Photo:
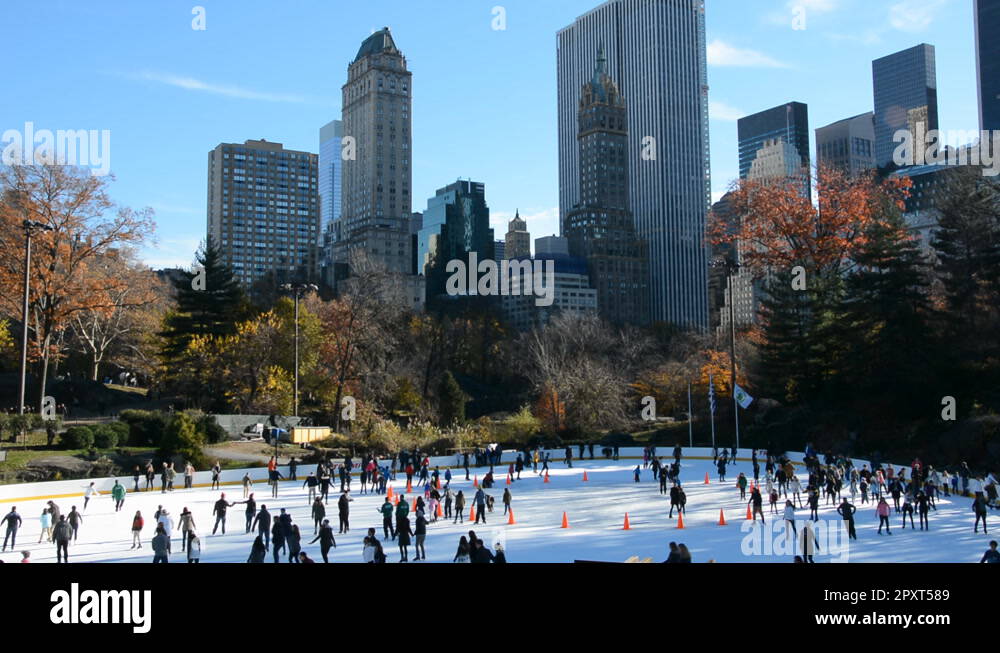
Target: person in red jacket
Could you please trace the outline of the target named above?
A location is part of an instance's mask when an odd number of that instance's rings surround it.
[[[133,541],[131,549],[141,548],[140,534],[144,525],[144,520],[140,511],[137,511],[133,519],[131,531],[132,531]]]
[[[881,536],[883,524],[886,527],[887,533],[891,535],[891,530],[889,524],[890,507],[884,498],[880,498],[876,508],[877,516],[878,514],[880,520],[878,532]]]

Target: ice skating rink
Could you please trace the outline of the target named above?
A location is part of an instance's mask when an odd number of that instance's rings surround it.
[[[549,484],[529,470],[510,486],[516,525],[508,525],[503,513],[504,466],[497,468],[498,485],[486,492],[495,498],[494,512],[486,514],[487,524],[471,525],[467,517],[475,489],[459,469],[450,487],[466,492],[465,523],[442,520],[428,525],[426,562],[411,562],[416,553],[410,546],[410,564],[451,563],[460,537],[473,528],[490,549],[503,540],[508,563],[563,563],[581,560],[622,562],[634,556],[659,562],[667,559],[669,541],[687,544],[695,563],[713,561],[725,563],[791,562],[795,543],[779,526],[783,518],[771,514],[765,492],[764,505],[766,526],[747,524],[745,503],[734,485],[739,471],[752,477],[751,462],[742,460],[728,470],[726,484],[719,484],[711,459],[683,459],[681,477],[688,498],[683,530],[677,528],[677,513],[668,519],[669,497],[661,495],[649,469],[642,470],[640,484],[632,480],[637,459],[574,461],[572,470],[553,457]],[[78,539],[68,547],[72,563],[151,563],[154,514],[160,504],[171,512],[176,526],[183,508],[191,509],[202,544],[202,563],[241,563],[247,560],[254,535],[245,534],[244,505],[229,508],[226,534],[211,535],[213,506],[221,491],[198,488],[161,494],[158,483],[154,491],[128,494],[121,512],[116,513],[109,492],[92,500],[84,516]],[[901,529],[901,514],[891,514],[892,535],[878,535],[874,503],[860,504],[860,494],[855,501],[858,540],[846,547],[835,506],[820,505],[816,562],[978,562],[993,535],[974,534],[971,497],[939,498],[937,511],[931,511],[929,532]],[[331,552],[331,563],[362,563],[362,538],[371,526],[382,539],[381,495],[359,494],[360,483],[354,478],[349,533],[336,536],[338,547]],[[320,563],[319,543],[309,545],[313,531],[310,505],[302,481],[312,467],[301,465],[298,482],[281,482],[279,498],[272,499],[266,482],[256,482],[253,489],[258,505],[265,504],[273,516],[287,508],[303,535],[303,550]],[[5,515],[14,504],[24,521],[15,550],[0,554],[5,563],[18,563],[21,550],[30,550],[32,563],[55,563],[55,544],[38,541],[44,499],[21,501],[3,499],[0,512]],[[131,550],[131,522],[137,509],[145,518],[142,550]],[[79,496],[54,499],[64,515],[75,505],[82,511],[85,481],[80,480]],[[179,530],[173,533],[171,563],[184,563]],[[331,492],[326,514],[336,532],[338,493]],[[230,484],[221,490],[229,501],[242,501],[242,487]],[[400,555],[395,541],[383,544],[389,563],[398,563]],[[39,496],[30,485],[17,486],[20,496]],[[401,473],[391,484],[397,493],[406,487]],[[810,511],[797,510],[799,534]],[[560,528],[564,511],[570,528]],[[472,469],[481,479],[488,468]],[[622,530],[627,511],[631,529]],[[717,525],[723,509],[727,525]],[[131,490],[133,480],[126,478],[121,483]],[[712,484],[703,484],[708,471]],[[798,474],[805,484],[805,469]]]

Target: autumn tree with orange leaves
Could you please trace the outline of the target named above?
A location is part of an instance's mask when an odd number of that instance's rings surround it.
[[[77,316],[86,312],[114,310],[115,297],[129,280],[102,274],[102,267],[114,251],[140,244],[153,231],[152,209],[138,211],[117,205],[108,194],[109,178],[92,176],[89,170],[68,166],[44,165],[13,165],[0,168],[0,311],[20,322],[24,268],[24,220],[31,220],[48,225],[53,230],[34,234],[30,275],[28,327],[32,360],[38,363],[40,378],[38,404],[42,404],[50,365],[60,357],[72,324]]]

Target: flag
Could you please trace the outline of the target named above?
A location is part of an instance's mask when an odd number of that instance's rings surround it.
[[[737,402],[741,408],[746,409],[753,403],[754,399],[743,389],[738,385],[736,385],[734,395]]]
[[[712,376],[709,374],[709,382],[710,380],[709,389],[709,393],[710,412],[714,415],[716,407],[715,401],[714,384],[712,380]]]

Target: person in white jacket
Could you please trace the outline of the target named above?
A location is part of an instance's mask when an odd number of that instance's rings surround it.
[[[168,552],[170,552],[170,540],[174,527],[174,523],[172,517],[166,509],[163,509],[157,521],[157,523],[162,525],[168,539],[167,548]]]
[[[786,500],[786,504],[784,511],[783,518],[786,524],[786,533],[789,526],[794,534],[797,536],[797,530],[795,522],[795,507],[791,500]]]
[[[800,494],[802,490],[801,484],[797,477],[793,475],[789,484],[789,491],[791,491],[793,495],[793,500],[797,503],[800,508],[802,507],[802,502]]]
[[[89,500],[92,498],[100,495],[99,491],[96,488],[94,482],[91,482],[87,487],[85,491],[84,498],[84,511],[86,511]]]
[[[202,550],[202,545],[200,539],[195,532],[193,530],[183,533],[187,538],[187,560],[189,564],[195,563],[199,563]]]
[[[368,528],[368,535],[364,538],[363,555],[363,563],[375,563],[375,555],[377,548],[375,542],[376,537],[374,528]]]

